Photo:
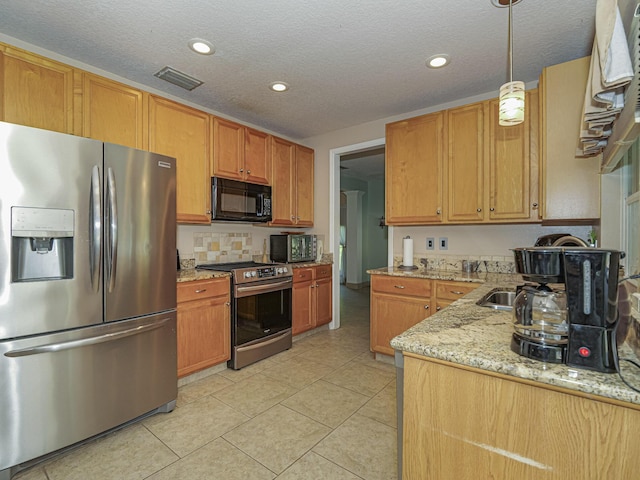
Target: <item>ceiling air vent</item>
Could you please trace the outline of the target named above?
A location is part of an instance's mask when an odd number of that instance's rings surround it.
[[[154,76],[190,91],[203,84],[203,82],[171,67],[166,66],[154,74]]]

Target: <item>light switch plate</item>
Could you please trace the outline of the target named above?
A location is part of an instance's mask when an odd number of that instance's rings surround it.
[[[435,241],[434,237],[428,237],[430,238],[426,238],[426,249],[429,250],[434,250],[435,248]]]

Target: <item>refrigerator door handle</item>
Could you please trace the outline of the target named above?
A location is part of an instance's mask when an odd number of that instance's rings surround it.
[[[101,210],[100,171],[96,164],[92,169],[91,182],[90,209],[90,267],[91,283],[93,291],[97,293],[99,289],[99,281],[101,269],[101,231],[102,227]]]
[[[107,189],[108,198],[107,229],[108,235],[107,248],[108,256],[107,260],[108,272],[108,292],[112,292],[115,285],[117,261],[118,229],[118,219],[116,195],[116,190],[115,177],[112,168],[108,168]]]
[[[27,348],[9,351],[4,354],[4,356],[14,358],[54,352],[89,346],[121,339],[127,337],[144,333],[161,328],[168,322],[172,320],[169,316],[164,319],[118,332],[108,333],[93,337],[54,343]]]

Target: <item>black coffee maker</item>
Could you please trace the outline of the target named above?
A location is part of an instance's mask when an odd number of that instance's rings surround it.
[[[614,328],[618,319],[617,294],[619,263],[624,256],[623,252],[612,250],[578,247],[545,247],[514,248],[517,272],[527,281],[544,284],[551,283],[558,289],[564,284],[566,299],[566,320],[568,327],[565,340],[554,345],[544,336],[523,336],[524,326],[536,320],[528,317],[529,310],[514,311],[516,326],[511,348],[517,353],[532,358],[608,373],[616,371],[615,362],[616,350]],[[563,323],[557,322],[551,326],[558,328]]]
[[[565,248],[563,252],[569,328],[569,337],[566,360],[567,365],[610,373],[616,372],[615,361],[616,348],[614,328],[618,319],[618,309],[617,302],[619,261],[624,255],[620,251],[586,248]]]

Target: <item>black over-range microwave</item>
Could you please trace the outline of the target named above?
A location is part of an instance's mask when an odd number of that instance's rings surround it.
[[[257,223],[262,222],[268,222],[272,220],[271,207],[272,203],[271,186],[255,184],[222,178],[212,176],[212,221],[237,221]]]

